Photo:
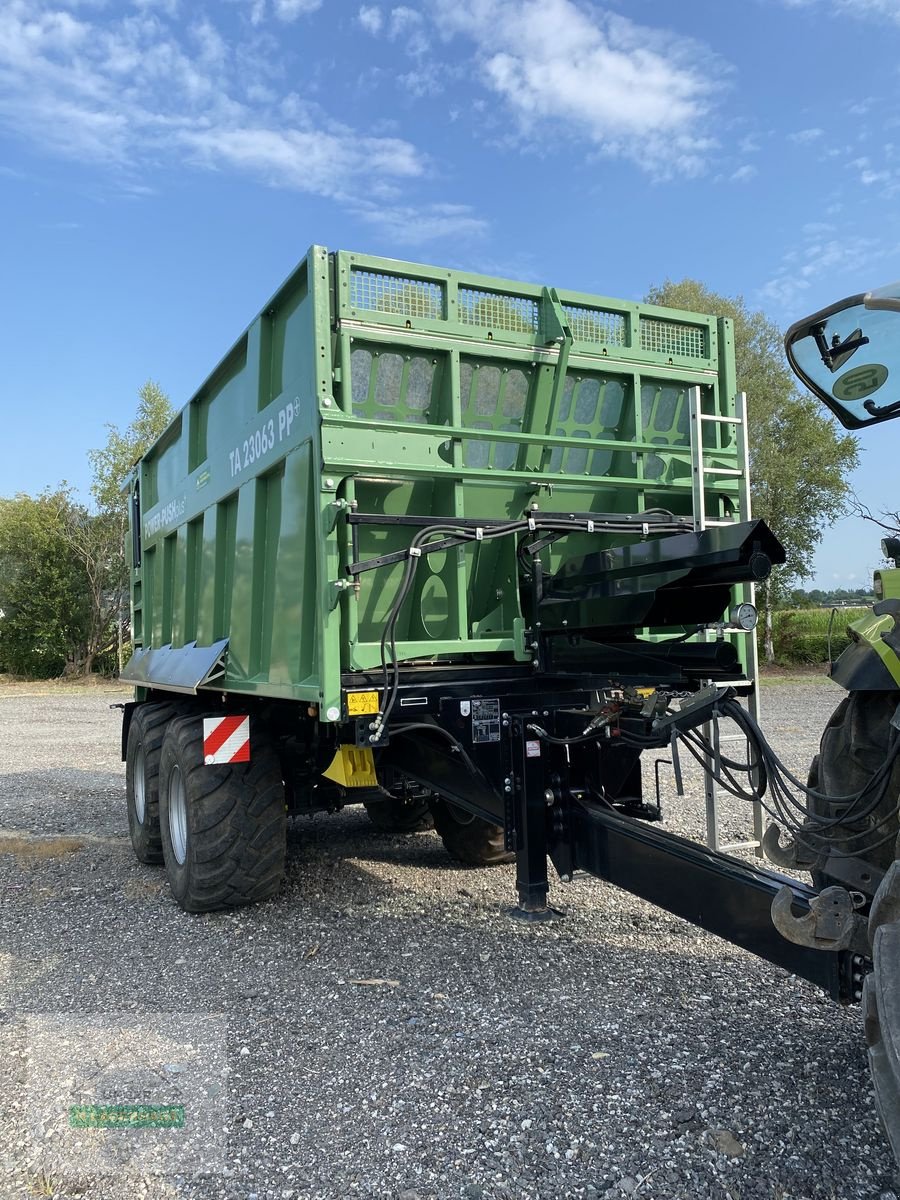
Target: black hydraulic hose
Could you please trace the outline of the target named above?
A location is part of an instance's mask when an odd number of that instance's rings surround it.
[[[488,782],[482,772],[470,757],[462,743],[451,733],[440,726],[422,721],[420,722],[410,722],[389,728],[391,735],[398,735],[410,733],[416,730],[438,734],[451,744],[452,748],[459,753],[462,760],[470,771],[479,776],[484,782]]]
[[[750,760],[745,764],[724,759],[729,765],[724,771],[711,768],[710,759],[716,758],[713,746],[695,730],[677,735],[689,751],[725,791],[741,799],[758,801],[774,820],[788,828],[798,842],[815,853],[821,853],[822,843],[829,841],[831,831],[840,828],[843,843],[864,842],[856,849],[839,851],[832,846],[829,853],[842,857],[854,857],[863,852],[870,852],[897,835],[895,828],[873,842],[872,836],[887,825],[893,825],[897,815],[896,807],[865,829],[847,833],[847,820],[862,821],[873,815],[883,800],[894,764],[900,754],[900,739],[896,739],[885,760],[856,794],[843,797],[831,797],[820,791],[806,787],[786,768],[765,738],[754,719],[735,701],[723,703],[723,712],[738,723],[767,770],[772,806],[764,801],[765,787],[761,785],[749,793],[739,786],[730,767],[751,774],[758,767]],[[781,772],[807,796],[845,804],[844,810],[834,818],[817,817],[796,799],[782,776]],[[804,817],[801,823],[791,814],[791,807]],[[812,837],[819,837],[818,845],[808,841]],[[720,769],[724,760],[719,757]]]

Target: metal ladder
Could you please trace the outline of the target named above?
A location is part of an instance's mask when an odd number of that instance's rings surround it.
[[[751,512],[745,392],[736,394],[734,417],[703,413],[701,388],[697,386],[688,390],[692,474],[693,508],[696,531],[749,520]],[[709,772],[704,770],[704,782],[707,844],[712,850],[727,853],[739,850],[753,850],[758,857],[763,857],[764,809],[758,800],[752,802],[752,838],[746,841],[720,845],[717,784]],[[704,461],[703,433],[705,425],[733,426],[739,466],[733,468],[710,466]],[[737,516],[731,519],[707,518],[707,479],[712,476],[731,476],[739,480]],[[760,718],[758,679],[758,651],[755,631],[729,630],[747,638],[745,657],[748,676],[755,682],[747,703],[750,713],[758,722]],[[744,602],[755,603],[755,589],[754,584],[743,584]],[[719,741],[747,741],[742,734],[722,736]],[[712,723],[702,726],[704,735],[709,741],[713,740]]]

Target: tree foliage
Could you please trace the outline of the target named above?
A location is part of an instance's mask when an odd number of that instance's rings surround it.
[[[71,554],[65,530],[68,523],[84,521],[87,511],[75,502],[69,490],[63,486],[34,497],[23,494],[0,501],[0,670],[40,678],[56,676],[83,658],[89,615],[87,579],[79,561]]]
[[[168,397],[155,381],[149,380],[138,390],[138,403],[135,417],[123,432],[114,424],[107,424],[108,437],[105,447],[89,451],[88,456],[94,475],[91,491],[99,512],[118,516],[127,521],[127,499],[121,488],[129,470],[161,434],[175,415]]]
[[[781,331],[762,311],[749,311],[742,297],[730,298],[719,295],[693,279],[669,281],[651,289],[646,298],[648,302],[689,311],[729,317],[734,321],[737,388],[747,394],[752,499],[754,516],[764,518],[787,550],[786,566],[776,569],[763,591],[768,630],[771,626],[771,610],[791,581],[812,575],[814,553],[826,529],[842,514],[851,495],[848,476],[858,463],[857,441],[852,435],[843,433],[815,400],[799,391],[785,360]],[[767,642],[767,658],[771,655],[771,638]]]
[[[109,424],[106,445],[88,454],[93,471],[92,509],[78,502],[65,484],[34,497],[23,495],[0,501],[0,638],[0,669],[19,674],[50,676],[64,672],[87,673],[117,649],[128,613],[128,581],[124,549],[128,507],[122,486],[130,468],[166,427],[173,415],[169,400],[156,383],[149,381],[139,390],[136,417],[123,431]]]

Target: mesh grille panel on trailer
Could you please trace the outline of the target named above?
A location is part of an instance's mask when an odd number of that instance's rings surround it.
[[[445,316],[444,289],[440,283],[362,270],[352,270],[350,277],[350,303],[352,307],[425,319],[440,320]]]
[[[707,358],[707,352],[704,327],[645,317],[640,319],[640,340],[642,349],[651,352],[695,358]]]
[[[569,321],[573,336],[576,340],[609,345],[626,345],[626,321],[623,315],[606,310],[565,304],[563,307]]]
[[[498,294],[460,286],[458,296],[459,321],[463,324],[477,325],[514,332],[532,333],[539,328],[539,308],[536,299],[508,294]]]

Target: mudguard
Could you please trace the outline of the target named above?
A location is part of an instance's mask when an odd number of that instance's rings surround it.
[[[900,661],[890,648],[882,642],[879,647],[868,641],[859,640],[851,643],[833,664],[831,671],[831,678],[848,691],[888,691],[900,689],[900,681],[888,666],[888,659],[893,659],[900,674]]]

